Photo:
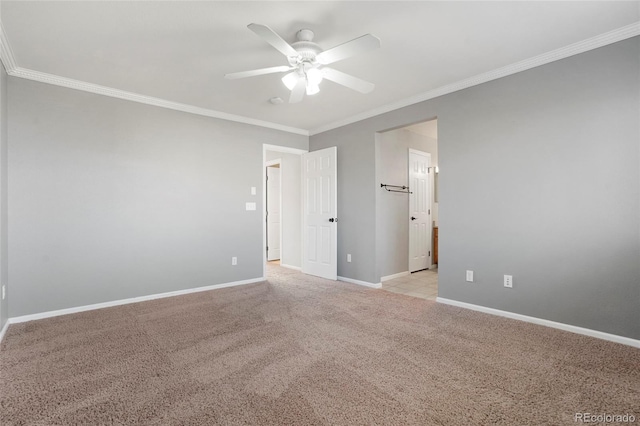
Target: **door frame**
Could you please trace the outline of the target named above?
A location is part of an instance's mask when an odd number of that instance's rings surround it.
[[[265,250],[267,252],[266,256],[268,262],[268,250],[266,250],[266,247],[268,247],[268,217],[267,213],[268,205],[268,192],[267,171],[268,168],[273,166],[278,165],[280,170],[280,179],[278,185],[279,200],[280,224],[279,238],[280,256],[280,262],[283,256],[282,237],[282,191],[282,158],[276,158],[278,159],[270,160],[265,162],[265,202],[264,207],[265,213],[266,239]]]
[[[301,160],[303,154],[308,152],[308,150],[301,149],[282,146],[263,143],[262,146],[262,160],[260,169],[260,173],[262,177],[262,228],[263,226],[262,235],[262,248],[261,250],[263,259],[262,263],[263,267],[262,279],[266,279],[266,270],[267,260],[266,249],[267,245],[266,228],[266,173],[265,169],[267,161],[266,156],[267,151],[287,153],[299,155]],[[281,236],[282,234],[282,220],[281,218]],[[282,175],[281,177],[281,183],[282,181]],[[302,203],[302,198],[300,202]]]
[[[410,178],[411,166],[410,159],[412,153],[424,156],[428,158],[427,174],[428,178],[427,186],[429,189],[429,196],[428,205],[430,222],[428,225],[429,232],[428,245],[428,252],[429,252],[426,269],[432,269],[434,265],[433,262],[433,218],[433,204],[434,200],[433,195],[434,181],[432,173],[432,158],[431,153],[411,148],[408,148],[407,157],[407,178],[408,186],[411,187]],[[411,273],[411,222],[407,216],[409,233],[408,234],[408,252],[407,265],[409,273]],[[411,214],[411,194],[408,198],[408,207],[409,217]]]

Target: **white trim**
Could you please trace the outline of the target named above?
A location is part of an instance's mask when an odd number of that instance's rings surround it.
[[[398,278],[410,275],[410,273],[409,271],[399,272],[401,273],[392,274],[387,276],[381,277],[381,282],[383,282]]]
[[[280,266],[286,268],[298,271],[300,271],[303,269],[300,267],[294,266],[286,264],[280,263]]]
[[[550,327],[579,334],[627,345],[638,348],[640,348],[640,340],[634,339],[612,334],[553,321],[538,318],[500,310],[439,297],[435,300],[440,303],[477,311],[490,314]]]
[[[380,283],[372,283],[354,279],[338,276],[337,278],[339,282],[340,281],[359,285],[377,289],[382,288],[382,284]]]
[[[579,42],[499,68],[413,96],[340,120],[308,130],[311,136],[395,110],[477,85],[504,77],[536,67],[556,61],[617,42],[640,35],[640,21],[635,23],[613,30]]]
[[[17,67],[10,71],[7,69],[7,73],[12,76],[83,91],[126,100],[170,109],[194,114],[252,125],[308,136],[308,131],[303,129],[283,125],[233,114],[195,106],[143,95],[73,79],[54,75],[19,67]]]
[[[280,255],[278,259],[268,260],[268,251],[266,247],[268,247],[268,239],[264,247],[267,252],[267,262],[272,261],[278,260],[282,261],[283,255],[283,246],[282,241],[283,227],[282,220],[284,215],[282,213],[282,172],[283,166],[281,157],[276,159],[270,160],[265,162],[265,169],[276,165],[280,166],[279,167],[279,171],[280,175],[278,184],[279,186],[278,190],[280,219],[279,236],[279,245]],[[264,205],[265,215],[265,227],[267,234],[268,232],[267,216],[268,190],[268,180],[265,183],[265,201]],[[266,178],[266,169],[265,172],[265,180]]]
[[[308,150],[283,146],[268,144],[263,144],[263,147],[265,151],[272,151],[285,153],[296,154],[300,155],[306,153],[308,153]]]
[[[4,66],[7,73],[13,72],[16,68],[16,64],[13,52],[9,43],[1,21],[0,22],[0,59]]]
[[[118,300],[76,307],[27,315],[9,318],[9,322],[13,324],[76,313],[93,310],[129,304],[164,298],[224,288],[248,284],[265,281],[265,277],[244,280],[188,289],[168,292]]]
[[[522,61],[484,73],[367,111],[350,117],[307,130],[222,112],[133,93],[72,79],[18,67],[0,21],[0,57],[8,74],[13,76],[74,89],[190,113],[269,128],[306,136],[311,136],[424,101],[546,64],[633,37],[640,35],[640,21],[596,36]]]
[[[10,320],[8,319],[0,332],[0,344],[1,344],[6,332],[7,332],[8,328],[10,324]]]

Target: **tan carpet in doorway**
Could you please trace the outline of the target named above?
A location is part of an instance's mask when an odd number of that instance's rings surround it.
[[[574,424],[575,412],[633,414],[640,421],[640,350],[571,333],[474,312],[408,296],[313,278],[273,266],[273,277],[267,282],[187,295],[20,324],[10,326],[0,349],[0,425],[142,424],[229,425],[473,425]]]

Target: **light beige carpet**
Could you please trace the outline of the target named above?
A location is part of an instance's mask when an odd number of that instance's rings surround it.
[[[0,349],[0,425],[140,424],[231,425],[477,425],[574,424],[575,412],[640,415],[640,350],[566,332],[443,305],[421,299],[306,276],[274,266],[269,282],[199,293],[13,325],[9,329]]]

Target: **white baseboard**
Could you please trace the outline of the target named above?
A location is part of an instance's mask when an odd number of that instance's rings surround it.
[[[435,301],[441,303],[473,310],[494,315],[505,317],[554,328],[575,333],[623,344],[638,348],[640,348],[640,340],[625,337],[585,328],[538,318],[500,310],[439,297]]]
[[[383,282],[401,277],[410,275],[410,273],[409,271],[405,271],[403,272],[402,272],[386,276],[382,277],[381,278],[381,282]]]
[[[338,276],[337,279],[340,281],[346,282],[350,283],[364,286],[372,288],[381,288],[383,284],[379,283],[371,283],[359,280],[343,277]]]
[[[294,266],[286,264],[282,264],[281,262],[280,266],[286,268],[298,271],[300,271],[303,269],[300,267]]]
[[[248,284],[265,281],[265,277],[251,279],[219,284],[182,290],[137,297],[106,302],[64,309],[33,314],[9,318],[7,324],[13,324],[76,313],[98,309],[158,299],[217,289]]]
[[[8,319],[5,324],[0,331],[0,343],[1,343],[8,328],[10,324],[10,322]]]

